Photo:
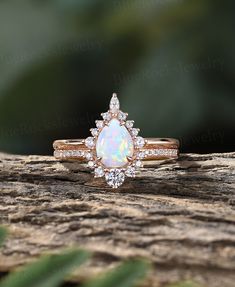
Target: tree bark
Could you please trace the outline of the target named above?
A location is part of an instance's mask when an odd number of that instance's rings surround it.
[[[63,165],[52,157],[44,156],[24,156],[0,154],[0,204],[1,224],[7,226],[10,233],[0,253],[0,272],[8,272],[46,252],[56,252],[65,247],[78,246],[95,252],[93,259],[69,279],[77,282],[113,267],[124,259],[142,256],[153,262],[153,267],[144,286],[163,286],[167,283],[190,279],[205,286],[216,287],[235,287],[235,152],[226,154],[211,154],[207,155],[183,154],[178,161],[163,161],[144,169],[136,179],[128,179],[122,188],[115,190],[108,188],[103,180],[94,179],[88,170],[81,164],[71,164]]]

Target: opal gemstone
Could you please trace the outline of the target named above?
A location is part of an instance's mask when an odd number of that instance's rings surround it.
[[[133,141],[130,134],[125,126],[120,125],[120,121],[116,119],[112,119],[109,123],[109,125],[104,127],[100,133],[97,140],[96,147],[96,152],[98,157],[101,158],[101,161],[105,167],[110,168],[119,168],[125,166],[128,162],[127,157],[132,157],[134,152],[134,146]]]

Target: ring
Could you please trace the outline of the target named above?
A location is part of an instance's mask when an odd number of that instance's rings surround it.
[[[54,152],[54,157],[59,160],[64,161],[72,161],[74,160],[83,162],[88,160],[88,167],[94,170],[95,178],[105,177],[107,184],[113,188],[119,188],[124,182],[126,177],[135,177],[139,169],[146,163],[151,161],[169,159],[177,159],[179,155],[179,141],[171,138],[144,138],[139,135],[139,129],[133,127],[135,122],[127,119],[128,114],[120,111],[120,103],[116,94],[112,95],[108,111],[101,114],[103,120],[96,120],[96,128],[91,128],[91,136],[85,139],[79,139],[57,140],[53,142]]]

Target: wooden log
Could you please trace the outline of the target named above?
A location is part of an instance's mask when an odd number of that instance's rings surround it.
[[[94,251],[94,258],[85,266],[76,272],[70,280],[77,282],[113,267],[122,260],[139,256],[147,257],[153,264],[153,269],[145,283],[148,287],[163,286],[167,283],[190,279],[205,286],[216,287],[235,287],[235,152],[226,154],[211,154],[207,155],[183,154],[178,161],[164,161],[145,169],[137,178],[129,180],[120,190],[108,189],[102,180],[95,180],[88,170],[82,165],[69,165],[70,170],[52,157],[44,156],[24,156],[0,154],[0,204],[1,224],[9,228],[10,234],[1,251],[0,258],[0,272],[8,272],[46,252],[56,252],[65,247],[77,246]]]

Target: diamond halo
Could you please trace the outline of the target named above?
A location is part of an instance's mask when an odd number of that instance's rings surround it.
[[[126,177],[135,177],[137,171],[142,167],[142,163],[139,158],[139,154],[142,148],[146,145],[146,141],[138,135],[140,130],[133,127],[134,121],[127,120],[128,114],[120,110],[120,103],[116,94],[114,93],[111,99],[108,111],[101,114],[103,120],[96,121],[96,128],[91,129],[91,135],[84,142],[87,148],[89,148],[89,162],[88,166],[94,171],[96,177],[104,177],[108,185],[114,188],[120,187],[124,182]],[[100,158],[99,154],[103,155]],[[107,160],[104,160],[106,156]]]

